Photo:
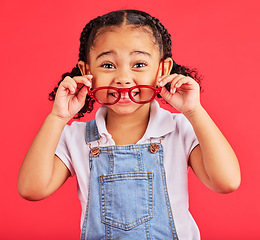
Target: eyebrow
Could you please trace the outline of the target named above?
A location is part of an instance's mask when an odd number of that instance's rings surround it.
[[[115,52],[113,51],[105,51],[107,52],[103,52],[99,54],[96,58],[96,60],[97,60],[102,57],[106,55],[109,55],[113,54],[114,56]]]
[[[151,57],[151,54],[145,51],[136,50],[134,51],[133,51],[129,54],[132,55],[137,54],[137,55],[141,54],[146,56]],[[96,58],[96,60],[97,60],[102,57],[108,55],[115,55],[115,52],[111,50],[112,51],[108,51],[100,53]]]
[[[149,52],[137,50],[132,52],[131,51],[130,55],[136,54],[140,54],[145,55],[149,57],[151,57],[151,54]]]

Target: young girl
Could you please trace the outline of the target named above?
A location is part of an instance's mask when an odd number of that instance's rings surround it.
[[[78,195],[82,206],[81,239],[200,239],[199,231],[188,209],[187,175],[189,166],[206,186],[217,192],[226,193],[234,191],[240,185],[240,173],[238,161],[231,147],[200,103],[200,87],[198,82],[192,78],[192,71],[175,63],[172,59],[170,35],[159,20],[143,12],[132,10],[112,12],[90,21],[83,30],[80,41],[79,63],[70,73],[64,74],[63,79],[50,95],[55,100],[53,108],[33,142],[25,158],[20,171],[18,187],[21,196],[29,200],[41,200],[52,194],[71,176],[76,175],[78,184]],[[79,117],[92,110],[94,101],[103,105],[99,109],[94,120],[87,122],[74,122],[70,126],[66,125],[75,114]],[[173,114],[161,108],[154,98],[158,94],[181,113]]]

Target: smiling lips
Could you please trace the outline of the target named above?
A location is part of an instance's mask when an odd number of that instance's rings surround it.
[[[139,104],[143,104],[150,103],[157,95],[161,90],[161,88],[148,85],[138,85],[128,88],[118,88],[110,86],[103,86],[93,89],[95,90],[89,89],[89,96],[99,103],[103,105],[112,105],[118,103],[128,103],[133,102]]]
[[[130,98],[129,97],[128,93],[126,92],[121,92],[121,96],[119,101],[118,102],[118,103],[125,104],[132,102]],[[112,92],[107,94],[109,94],[109,95],[116,99],[118,98],[118,96],[116,92]],[[133,96],[134,95],[135,96],[139,94],[139,92],[134,92]]]

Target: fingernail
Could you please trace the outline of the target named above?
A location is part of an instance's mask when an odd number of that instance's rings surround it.
[[[174,94],[176,90],[175,88],[173,89],[171,89],[170,92],[172,94]]]
[[[177,88],[181,86],[181,83],[177,82],[179,83],[175,83],[177,84],[175,85]]]
[[[91,83],[89,82],[87,82],[86,86],[91,87]]]
[[[163,87],[164,86],[163,82],[159,82],[159,86]]]

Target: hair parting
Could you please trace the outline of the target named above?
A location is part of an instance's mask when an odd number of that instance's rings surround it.
[[[97,36],[110,27],[119,27],[124,24],[126,25],[130,25],[134,27],[147,27],[152,30],[152,34],[158,47],[162,54],[162,58],[165,59],[169,57],[172,58],[172,54],[171,50],[172,46],[171,36],[167,30],[157,18],[151,16],[147,13],[141,11],[135,10],[119,10],[98,17],[90,21],[84,28],[80,36],[79,61],[88,62],[89,60],[89,53],[92,47]],[[178,64],[173,61],[173,67],[170,74],[176,73],[191,77],[197,81],[201,86],[201,76],[199,76],[196,69],[190,69],[187,67]],[[58,84],[49,95],[49,100],[54,101],[59,84],[61,83],[66,76],[73,77],[77,76],[81,76],[81,72],[77,64],[71,71],[63,74]],[[93,105],[95,101],[87,95],[84,106],[83,107],[74,118],[80,118],[84,116],[84,113],[90,113],[93,109]],[[166,89],[170,90],[170,84],[166,84]]]

